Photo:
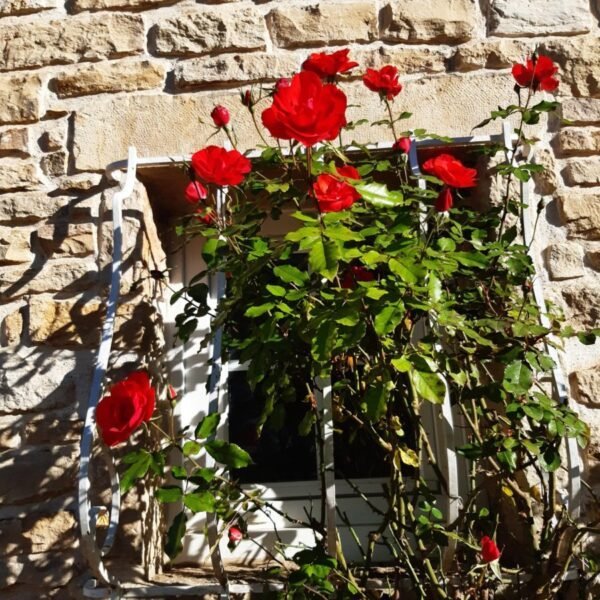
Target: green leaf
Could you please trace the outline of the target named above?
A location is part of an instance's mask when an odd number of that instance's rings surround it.
[[[355,184],[355,188],[361,195],[365,201],[379,207],[392,207],[402,203],[403,199],[402,193],[398,191],[390,191],[385,184],[381,183],[372,182],[370,183],[361,183]]]
[[[174,519],[168,531],[165,546],[165,552],[172,560],[180,553],[183,548],[182,539],[185,533],[187,518],[184,512],[182,510]]]
[[[337,333],[337,328],[334,322],[328,321],[324,321],[317,330],[315,336],[312,341],[312,346],[311,353],[315,360],[321,363],[327,363],[330,361],[332,352],[335,344]]]
[[[317,224],[318,223],[318,219],[317,218],[307,214],[297,211],[290,215],[294,218],[305,222]]]
[[[319,237],[313,244],[309,253],[309,265],[312,270],[326,277],[329,281],[333,280],[337,273],[340,256],[340,251],[337,243],[331,240],[324,241]]]
[[[436,404],[443,404],[446,392],[446,388],[444,383],[439,374],[435,373],[425,372],[414,370],[410,374],[411,378],[416,394],[423,399]]]
[[[403,319],[405,312],[404,306],[399,302],[395,304],[386,306],[375,316],[374,323],[374,327],[377,334],[381,336],[393,332]]]
[[[389,267],[392,273],[399,276],[402,280],[409,284],[413,284],[417,283],[418,279],[413,269],[414,265],[410,265],[404,260],[400,260],[393,258],[389,261]]]
[[[205,439],[210,437],[215,434],[215,433],[220,421],[220,413],[211,413],[213,414],[206,415],[198,424],[195,430],[195,437],[198,439]]]
[[[274,308],[276,304],[270,302],[260,305],[256,306],[252,306],[245,311],[244,315],[251,318],[255,318],[261,316]]]
[[[281,286],[277,285],[268,284],[265,286],[268,292],[277,297],[284,297],[287,292],[286,289]]]
[[[126,493],[135,483],[139,479],[145,476],[153,459],[151,454],[145,450],[141,450],[135,455],[127,457],[130,462],[131,466],[125,471],[120,480],[120,488],[122,493]]]
[[[300,287],[301,287],[309,280],[308,274],[304,272],[292,265],[286,264],[288,265],[283,265],[277,266],[273,269],[273,273],[280,279],[286,283],[292,283]]]
[[[520,361],[513,361],[506,367],[502,384],[505,390],[512,394],[521,395],[526,393],[532,385],[533,377],[533,373],[526,364]]]
[[[407,358],[403,357],[398,357],[390,361],[393,367],[400,372],[404,373],[410,371],[412,368],[412,364]]]
[[[530,417],[533,421],[538,422],[542,421],[544,415],[544,411],[538,404],[523,404],[522,408],[525,414]]]
[[[480,253],[476,252],[453,252],[450,256],[454,258],[461,264],[464,266],[470,267],[485,268],[488,263],[488,258],[484,255]]]
[[[206,443],[205,447],[207,451],[216,461],[226,465],[231,468],[237,469],[246,467],[252,463],[252,459],[248,453],[236,444],[226,442],[222,440],[213,440]]]
[[[198,442],[192,441],[186,441],[183,446],[182,451],[185,456],[191,456],[199,454],[201,450],[201,446]]]
[[[185,506],[195,513],[200,512],[213,512],[215,509],[215,498],[213,494],[207,491],[190,493],[189,493],[184,496],[183,501]]]
[[[560,466],[561,462],[560,455],[557,449],[551,446],[546,449],[539,457],[543,469],[549,472],[556,471]]]
[[[535,105],[531,109],[532,111],[547,112],[553,111],[557,109],[560,103],[556,101],[546,101],[544,100]]]
[[[190,481],[198,485],[203,481],[209,483],[213,480],[216,475],[215,470],[211,468],[201,467],[202,468],[195,469],[190,476]]]
[[[364,396],[363,401],[367,417],[372,421],[376,421],[380,419],[386,411],[387,401],[389,395],[389,391],[387,385],[384,381],[376,381],[369,386]]]
[[[156,490],[154,494],[155,497],[159,502],[166,503],[176,502],[180,500],[182,496],[182,491],[180,487],[175,485],[170,485],[168,486],[164,486]]]

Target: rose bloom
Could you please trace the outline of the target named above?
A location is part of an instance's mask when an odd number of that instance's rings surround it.
[[[397,139],[394,143],[392,147],[393,149],[398,151],[402,153],[408,154],[410,150],[412,143],[410,137],[403,137]]]
[[[360,176],[357,170],[351,166],[336,167],[338,177],[327,173],[321,174],[317,177],[313,185],[313,193],[316,199],[321,212],[337,212],[349,208],[354,202],[360,198],[360,195],[353,186],[339,178],[341,177],[354,180],[359,180]]]
[[[375,279],[375,275],[370,271],[364,267],[359,265],[354,265],[346,269],[340,281],[341,287],[345,289],[355,289],[357,282],[363,282],[372,281]]]
[[[149,420],[153,413],[155,405],[155,391],[151,386],[148,374],[142,370],[130,374],[124,379],[114,384],[109,391],[109,395],[105,396],[99,403],[96,410],[96,421],[103,441],[109,446],[113,446],[127,440],[133,431],[138,428],[141,423]]]
[[[243,534],[241,530],[237,527],[235,526],[231,526],[228,531],[228,535],[229,543],[231,544],[235,544],[242,540],[243,538]]]
[[[295,140],[308,147],[322,141],[335,139],[346,122],[345,114],[347,103],[346,95],[333,84],[323,84],[318,75],[309,71],[304,71],[293,76],[288,87],[279,86],[274,96],[272,106],[262,112],[262,122],[274,138]]]
[[[221,105],[216,105],[210,114],[216,127],[220,128],[225,127],[229,123],[230,119],[230,114],[227,108]]]
[[[391,100],[400,93],[403,88],[398,79],[398,69],[391,65],[387,65],[379,70],[368,68],[366,73],[363,77],[363,81],[366,87],[372,91],[377,92],[383,97],[387,97],[387,100]]]
[[[483,562],[488,563],[498,560],[501,554],[495,542],[488,536],[484,536],[481,540],[481,554]]]
[[[316,73],[320,77],[324,79],[336,77],[334,75],[345,73],[358,65],[358,62],[350,61],[348,57],[350,49],[345,49],[330,53],[323,52],[311,54],[307,60],[302,64],[302,70],[309,71]]]
[[[196,181],[191,181],[187,186],[184,193],[185,200],[190,204],[196,204],[207,198],[207,190],[200,182]]]
[[[223,186],[240,184],[244,179],[245,175],[251,171],[251,163],[249,159],[236,150],[227,150],[221,147],[211,145],[193,154],[191,161],[192,166],[196,174],[205,182]]]
[[[558,68],[549,57],[540,55],[535,62],[531,59],[527,59],[526,64],[515,64],[512,68],[512,73],[518,85],[525,88],[531,87],[535,93],[540,89],[544,91],[553,91],[557,89],[559,82],[554,76],[557,72]]]
[[[442,153],[426,161],[423,165],[423,170],[441,180],[444,184],[454,188],[467,188],[475,186],[477,173],[476,169],[465,167],[460,160],[449,154]]]

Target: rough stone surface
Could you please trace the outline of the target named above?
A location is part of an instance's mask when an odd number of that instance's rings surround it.
[[[469,44],[458,46],[451,60],[452,68],[458,71],[470,71],[484,68],[491,69],[498,69],[511,67],[516,62],[521,62],[524,56],[527,56],[531,49],[531,44],[523,41],[508,39],[479,41]]]
[[[23,423],[22,419],[19,433],[21,438],[25,444],[55,444],[76,443],[80,441],[82,421],[78,419],[76,414],[74,415],[72,410],[67,409],[65,410],[45,411],[44,415],[34,415]]]
[[[595,129],[588,127],[577,128],[571,127],[561,131],[558,136],[558,148],[562,153],[572,155],[590,153],[596,153],[600,152],[600,128]]]
[[[573,123],[593,123],[600,122],[600,99],[586,98],[565,98],[561,104],[562,118]]]
[[[75,352],[66,350],[29,349],[20,349],[16,354],[13,349],[0,349],[0,413],[12,415],[34,410],[41,414],[51,409],[70,407],[76,411],[85,405],[89,388],[93,358],[88,351]]]
[[[0,268],[0,299],[12,298],[29,293],[38,293],[47,291],[66,292],[82,291],[90,288],[97,280],[98,275],[95,263],[83,260],[59,261],[59,260],[46,262],[41,268]]]
[[[177,0],[74,0],[71,6],[71,10],[75,12],[122,8],[151,8],[162,5],[174,3]]]
[[[40,94],[42,82],[40,77],[36,74],[26,74],[24,75],[0,75],[0,124],[21,123],[33,122],[39,118],[40,114]],[[2,39],[2,27],[0,24],[0,39]],[[2,70],[2,62],[0,59],[0,70]]]
[[[80,173],[75,175],[67,176],[62,177],[57,183],[57,189],[64,191],[88,191],[100,185],[102,179],[102,175],[95,173]]]
[[[0,340],[2,346],[12,346],[20,342],[23,330],[23,315],[20,310],[16,310],[6,315],[6,316],[2,321],[0,328]]]
[[[7,504],[14,503],[20,503],[54,495],[68,489],[74,485],[76,473],[76,460],[79,448],[76,444],[66,446],[54,446],[36,448],[28,451],[9,451],[5,453],[4,459],[0,467],[0,501]],[[14,485],[15,481],[19,481],[19,486]]]
[[[558,186],[558,180],[556,172],[556,163],[553,152],[547,148],[542,148],[535,151],[534,160],[535,163],[544,167],[544,171],[538,173],[534,173],[533,177],[535,184],[535,191],[542,195],[546,195],[553,194],[556,190]]]
[[[592,19],[588,0],[570,0],[566,2],[562,0],[493,0],[491,4],[489,23],[489,30],[492,35],[514,37],[524,37],[540,35],[572,35],[592,31]]]
[[[600,287],[592,287],[585,285],[574,285],[562,290],[563,297],[567,306],[567,317],[569,322],[576,329],[596,328],[600,327]]]
[[[590,185],[596,185],[600,184],[600,157],[588,157],[584,158],[568,159],[562,172],[566,185],[579,185],[583,186]]]
[[[585,274],[583,264],[584,252],[583,248],[580,244],[572,242],[566,242],[562,243],[552,244],[546,248],[546,263],[551,279],[556,280],[568,279],[581,277]]]
[[[341,3],[335,2],[319,3],[310,3],[305,6],[279,6],[273,9],[267,16],[267,23],[273,39],[278,46],[289,48],[303,46],[333,44],[341,44],[351,42],[370,42],[376,39],[378,31],[378,20],[375,2],[361,2]]]
[[[213,85],[219,82],[245,82],[263,80],[275,80],[281,77],[288,76],[299,68],[298,58],[291,54],[282,56],[264,53],[253,53],[251,54],[238,54],[187,60],[177,64],[174,70],[174,82],[177,89],[183,89],[206,85]]]
[[[55,8],[58,6],[58,0],[4,0],[0,5],[0,16],[8,16],[24,14],[37,12],[48,9]]]
[[[150,30],[150,47],[156,54],[171,56],[186,56],[201,55],[213,52],[232,52],[242,50],[261,50],[266,48],[264,19],[255,7],[204,7],[193,10],[179,11],[176,16],[162,19]]]
[[[418,42],[435,43],[459,43],[467,41],[475,36],[479,21],[478,3],[474,0],[450,0],[446,2],[439,2],[434,6],[430,3],[419,0],[392,0],[383,8],[382,25],[382,37],[388,41],[414,43]]]
[[[29,263],[33,257],[30,242],[31,234],[30,230],[11,227],[0,226],[0,265],[23,263]]]
[[[357,50],[352,52],[352,58],[358,62],[363,69],[368,67],[377,69],[389,64],[396,66],[401,75],[417,73],[437,73],[445,71],[447,62],[451,54],[451,48],[431,48],[423,47],[415,48],[409,47],[381,46],[377,51],[369,50]],[[360,66],[356,69],[360,74]]]
[[[27,156],[30,154],[29,141],[29,129],[23,127],[19,128],[11,128],[0,132],[0,156],[7,154],[23,155]]]
[[[5,40],[0,48],[0,70],[22,69],[53,64],[63,64],[81,61],[93,61],[139,53],[144,50],[144,25],[140,15],[115,14],[105,14],[101,16],[84,15],[73,17],[63,20],[37,21],[27,28],[16,25],[0,26],[0,39]]]
[[[558,196],[558,201],[559,209],[562,220],[567,226],[570,237],[584,238],[589,239],[600,239],[600,193],[583,193],[574,191],[572,192],[565,192]]]
[[[64,72],[55,77],[51,82],[52,88],[60,98],[102,93],[107,92],[132,91],[159,87],[164,81],[164,67],[146,60],[139,62],[121,61],[95,64]]]
[[[570,374],[570,382],[576,398],[579,403],[592,407],[600,408],[600,365],[592,368]]]
[[[42,182],[34,161],[27,160],[9,159],[4,159],[0,171],[0,192],[4,191],[21,190],[32,190],[39,186]]]
[[[56,217],[60,215],[66,216],[71,212],[69,209],[69,198],[63,197],[50,197],[42,192],[23,192],[6,194],[0,196],[0,223],[12,223],[10,224],[35,222],[50,217]]]
[[[585,256],[586,264],[596,271],[600,271],[600,250],[587,250]]]
[[[62,149],[65,145],[68,125],[66,120],[52,120],[45,123],[45,130],[39,137],[38,142],[41,149],[45,152],[49,152]]]
[[[60,177],[66,173],[68,161],[68,155],[66,151],[59,151],[57,152],[53,152],[42,157],[40,164],[42,170],[48,177]]]
[[[52,551],[76,547],[78,544],[78,538],[77,523],[72,513],[65,511],[61,511],[55,514],[40,517],[35,515],[27,519],[24,527],[23,536],[26,541],[30,543],[30,553],[36,553]]]
[[[68,256],[77,257],[83,257],[93,254],[95,246],[94,237],[94,230],[91,223],[70,223],[65,220],[56,224],[47,224],[38,229],[36,233],[36,237],[47,257],[64,257]]]

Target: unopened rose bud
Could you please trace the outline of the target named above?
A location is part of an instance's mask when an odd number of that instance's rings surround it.
[[[253,108],[254,102],[252,95],[251,90],[245,90],[247,91],[241,93],[241,101],[243,105],[249,108]]]
[[[403,137],[396,140],[393,145],[393,149],[402,153],[408,154],[410,150],[412,143],[410,137]]]
[[[227,108],[221,105],[217,105],[210,114],[216,127],[220,128],[225,127],[229,123],[230,119],[230,114]]]
[[[236,526],[232,526],[228,531],[228,535],[229,543],[234,545],[236,544],[243,539],[243,534],[241,530],[237,527]]]
[[[196,204],[207,198],[207,190],[200,182],[196,181],[191,181],[187,186],[184,194],[186,202],[190,204]]]

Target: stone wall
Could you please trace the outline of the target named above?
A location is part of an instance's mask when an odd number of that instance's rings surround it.
[[[562,121],[551,119],[535,156],[550,171],[535,184],[547,201],[537,241],[539,266],[549,298],[563,308],[574,326],[600,327],[600,31],[600,0],[198,0],[2,0],[0,4],[0,340],[0,595],[4,598],[66,597],[65,586],[76,591],[83,566],[78,552],[74,491],[82,410],[85,405],[105,295],[110,237],[106,228],[108,187],[102,173],[107,163],[125,157],[131,143],[142,156],[188,154],[204,144],[211,131],[209,113],[217,101],[230,107],[239,138],[248,148],[258,141],[239,102],[239,88],[256,82],[271,82],[296,70],[311,50],[349,46],[362,68],[392,63],[399,67],[405,87],[397,105],[415,114],[407,123],[451,135],[466,135],[495,105],[512,101],[511,64],[537,48],[561,64]],[[134,344],[143,343],[145,358],[159,351],[155,282],[147,278],[148,268],[162,268],[164,259],[147,197],[141,185],[126,208],[128,226],[124,302],[119,314],[120,362],[135,361]],[[594,427],[593,443],[586,456],[590,481],[600,488],[600,349],[568,343],[565,364],[579,408]],[[381,109],[375,94],[367,93],[357,77],[345,86],[353,104],[356,99],[377,119]],[[382,132],[362,130],[355,135],[372,138]]]

